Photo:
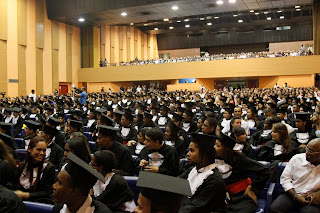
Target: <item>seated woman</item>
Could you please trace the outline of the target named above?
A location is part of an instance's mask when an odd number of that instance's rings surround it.
[[[95,199],[105,204],[111,211],[116,212],[132,212],[136,206],[133,199],[134,195],[125,179],[120,175],[112,172],[116,165],[116,156],[110,151],[106,150],[102,150],[94,153],[91,163],[92,167],[102,174],[105,178],[105,184],[99,180],[96,183],[93,188],[93,194]]]
[[[256,115],[256,110],[253,108],[248,108],[246,116],[244,120],[248,123],[249,127],[249,129],[253,129],[256,125],[258,123],[258,119]]]
[[[242,127],[235,127],[234,130],[234,135],[236,139],[237,142],[234,147],[233,150],[241,152],[247,156],[247,157],[252,158],[252,149],[251,145],[249,145],[247,141],[247,137],[245,129]]]
[[[181,175],[180,178],[188,179],[191,188],[192,196],[184,198],[181,203],[181,207],[179,212],[188,213],[195,212],[193,213],[202,212],[225,212],[226,209],[225,204],[225,198],[226,188],[220,173],[217,169],[214,162],[215,156],[215,151],[213,146],[216,136],[201,134],[193,133],[191,141],[189,145],[189,151],[187,154],[188,163],[195,166],[190,168]]]
[[[233,117],[230,122],[230,128],[229,132],[226,132],[225,134],[233,138],[234,138],[234,132],[233,132],[235,127],[241,127],[241,118],[239,117]]]
[[[75,132],[70,135],[70,139],[66,141],[64,148],[64,156],[59,166],[59,172],[63,167],[64,169],[65,165],[70,161],[67,158],[68,153],[71,152],[81,159],[87,163],[90,163],[91,161],[91,155],[90,150],[88,145],[88,141],[85,135],[82,134],[84,133],[79,132]]]
[[[249,140],[249,144],[254,145],[252,146],[257,146],[264,145],[264,144],[272,139],[272,135],[271,134],[272,130],[272,126],[275,122],[276,124],[276,117],[269,117],[271,118],[267,118],[264,122],[264,125],[263,130],[260,130],[256,132],[251,136]],[[278,118],[279,122],[281,122],[280,118],[279,120]]]
[[[263,165],[256,161],[251,159],[242,153],[238,151],[234,151],[233,149],[237,141],[230,137],[221,133],[221,138],[217,140],[215,146],[216,154],[217,158],[215,162],[218,169],[222,175],[227,188],[227,212],[234,213],[232,212],[241,213],[252,213],[256,211],[257,207],[257,196],[258,190],[262,189],[265,185],[269,177],[269,168]],[[249,173],[254,172],[256,173],[256,179],[252,181],[249,177]]]
[[[55,170],[53,165],[45,160],[45,156],[46,152],[47,144],[43,138],[39,136],[35,136],[37,137],[32,138],[29,144],[25,159],[19,166],[18,171],[17,179],[18,184],[18,188],[15,192],[21,199],[25,200],[41,202],[50,202],[52,199],[52,186],[54,182],[56,175]]]
[[[290,133],[290,137],[292,142],[292,149],[294,150],[298,150],[298,153],[305,153],[308,142],[315,138],[316,138],[315,130],[313,128],[312,130],[312,125],[310,121],[310,113],[303,112],[299,112],[294,114],[296,115],[295,122],[296,126],[298,129]]]
[[[165,139],[164,143],[175,148],[177,152],[180,159],[185,157],[186,152],[188,145],[188,143],[187,142],[180,139],[179,136],[180,127],[179,127],[176,125],[171,121],[169,121],[165,128],[165,135],[164,133]]]
[[[147,128],[142,128],[138,130],[137,139],[138,139],[136,143],[136,141],[129,141],[127,145],[132,156],[139,156],[139,155],[141,151],[145,146],[144,142],[145,140],[145,133],[147,130]]]
[[[17,171],[16,162],[11,154],[8,149],[5,143],[0,139],[0,185],[2,185],[8,188],[12,188],[13,180],[15,179]]]
[[[206,117],[205,116],[201,116],[197,121],[197,128],[196,133],[203,131],[202,130],[202,126],[204,122],[206,119]]]
[[[290,160],[294,153],[291,146],[291,141],[288,133],[287,128],[283,123],[274,123],[272,129],[272,140],[269,141],[264,145],[260,147],[260,152],[258,158],[260,160],[264,161],[268,161],[270,162],[276,160],[282,161],[286,161]]]

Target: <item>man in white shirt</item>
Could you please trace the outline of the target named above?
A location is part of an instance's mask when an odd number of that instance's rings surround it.
[[[29,93],[29,98],[31,98],[35,103],[36,101],[36,96],[35,91],[36,90],[32,89],[30,95]]]
[[[238,106],[234,108],[234,117],[238,117],[241,118],[241,127],[242,127],[246,130],[246,134],[249,135],[250,135],[250,131],[249,127],[248,122],[247,123],[244,119],[243,121],[242,114],[242,108],[239,106]]]
[[[320,212],[320,206],[318,202],[319,201],[320,181],[320,139],[316,138],[309,142],[306,148],[306,153],[298,154],[292,157],[288,164],[284,170],[281,176],[280,182],[285,192],[281,195],[274,201],[270,207],[270,213],[290,212],[294,210],[298,210],[299,212],[318,213]]]

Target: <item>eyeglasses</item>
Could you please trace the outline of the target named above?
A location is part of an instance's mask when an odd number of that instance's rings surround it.
[[[315,151],[311,149],[306,146],[306,152],[309,152],[311,154],[316,153],[320,153],[320,152],[315,152]]]

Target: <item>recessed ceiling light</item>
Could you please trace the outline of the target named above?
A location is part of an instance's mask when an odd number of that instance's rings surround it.
[[[205,19],[203,17],[199,19],[202,21]]]
[[[78,21],[80,22],[84,22],[86,20],[83,18],[79,18]]]
[[[172,10],[178,10],[178,6],[174,5],[173,7],[172,5]]]
[[[191,26],[189,25],[185,25],[186,28],[189,28]]]
[[[181,20],[177,20],[178,23],[181,23]]]
[[[283,10],[280,10],[276,12],[280,13],[283,12],[281,11]]]
[[[297,11],[301,11],[301,9],[299,8],[297,9],[295,10]]]
[[[190,20],[188,19],[184,19],[184,22],[188,22]]]
[[[280,19],[284,19],[284,16],[280,16]]]
[[[254,13],[254,10],[250,10],[249,12]]]
[[[130,23],[130,25],[134,25],[134,23]]]
[[[127,13],[126,12],[122,12],[121,15],[122,16],[127,16]]]
[[[267,20],[271,20],[272,18],[271,17],[267,17]]]
[[[154,30],[158,30],[158,28],[154,28]]]
[[[214,19],[219,19],[219,17],[214,17]]]
[[[238,20],[239,23],[242,23],[244,21],[242,20]]]
[[[207,23],[208,26],[211,26],[213,24],[211,23]]]
[[[216,4],[221,5],[223,4],[223,1],[222,0],[218,0],[217,2],[216,0]]]
[[[296,8],[300,8],[300,6],[298,5],[296,6],[294,7]]]
[[[207,16],[206,19],[209,20],[213,18],[211,16]]]
[[[267,10],[265,13],[264,11],[264,14],[268,14]]]
[[[169,21],[169,19],[168,18],[164,18],[163,21]]]
[[[144,24],[144,26],[148,26],[148,24]]]
[[[235,0],[229,0],[229,3],[235,3],[237,1]]]
[[[174,27],[170,26],[169,29],[174,29]]]
[[[257,13],[256,11],[255,15],[259,15],[258,11]]]
[[[234,14],[233,17],[237,17],[239,15]]]

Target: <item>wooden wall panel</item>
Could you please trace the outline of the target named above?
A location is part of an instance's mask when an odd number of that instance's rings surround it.
[[[66,82],[66,25],[62,23],[59,23],[59,82]]]
[[[134,58],[138,57],[138,29],[136,28],[134,28]]]
[[[113,64],[115,63],[115,28],[116,27],[112,26],[110,28],[110,48],[111,46],[110,53],[110,63]]]
[[[39,48],[36,48],[36,94],[38,95],[43,94],[43,61],[43,49]]]
[[[134,60],[135,59],[134,50],[135,52],[134,43],[135,38],[134,31],[135,28],[134,27],[130,27],[130,32],[131,36],[130,43],[130,60]]]
[[[21,45],[27,45],[27,1],[25,0],[17,0],[18,10],[18,44]]]
[[[148,38],[147,34],[144,34],[144,51],[143,49],[144,55],[144,60],[147,60],[148,58]]]
[[[123,46],[123,61],[126,62],[128,61],[127,50],[127,27],[125,26],[122,27],[123,35],[123,40],[122,38]],[[120,41],[121,43],[121,40]]]
[[[81,40],[80,33],[80,29],[76,27],[73,27],[72,42],[72,84],[78,85],[78,74],[77,74],[81,67],[81,50],[80,46]]]
[[[6,41],[0,40],[0,77],[1,75],[0,82],[0,92],[6,92],[7,94],[7,81],[8,83],[7,76],[7,45]]]
[[[39,48],[43,48],[44,46],[44,4],[43,0],[38,0],[34,1],[36,2],[36,47]]]
[[[54,21],[53,20],[51,25],[52,29],[52,49],[57,50],[59,50],[59,23]]]
[[[21,96],[27,94],[26,87],[26,77],[27,79],[26,72],[26,46],[22,45],[18,45],[18,77],[19,81],[18,86],[18,95]]]
[[[119,28],[119,59],[120,63],[122,61],[124,61],[124,52],[123,48],[124,50],[123,46],[124,47],[123,43],[124,35],[123,27],[121,25]]]
[[[93,27],[93,67],[99,67],[99,62],[101,58],[100,57],[100,28],[96,27]]]
[[[141,42],[141,36],[142,32],[139,30],[137,30],[137,55],[138,59],[142,59],[141,54],[142,50],[141,52],[142,49]]]
[[[72,26],[67,25],[66,42],[66,81],[68,82],[72,82],[72,36],[73,30]],[[90,59],[94,57],[92,56],[91,56]],[[92,49],[91,53],[93,51]]]
[[[81,59],[82,67],[93,67],[94,54],[93,47],[93,27],[84,27],[86,28],[81,28]]]
[[[119,64],[119,58],[120,54],[119,47],[119,28],[118,26],[114,26],[114,37],[115,35],[114,40],[114,60],[117,65]]]
[[[55,89],[59,90],[59,50],[53,49],[52,52],[52,91],[55,91]]]
[[[105,26],[105,41],[106,39],[105,46],[105,58],[107,59],[108,63],[111,63],[111,41],[110,26]],[[109,67],[109,64],[108,65]]]
[[[1,0],[0,3],[0,40],[7,40],[7,25],[8,27],[7,21],[8,23],[7,16],[7,0]]]
[[[141,33],[141,59],[144,59],[144,33]]]
[[[106,49],[105,51],[106,37],[106,31],[105,26],[101,26],[100,35],[101,40],[100,49],[100,54],[102,59],[104,60],[106,58],[105,55],[105,53]]]
[[[127,36],[127,61],[131,61],[131,45],[130,47],[131,41],[130,43],[131,39],[131,32],[130,27],[127,27],[126,30],[127,34],[126,32]]]
[[[53,81],[52,76],[53,78],[53,74],[52,67],[53,69],[52,60],[52,24],[51,20],[48,19],[47,16],[46,4],[44,4],[44,38],[43,59],[43,85],[44,85],[43,89],[43,93],[46,94],[52,94],[53,92],[52,87]]]

